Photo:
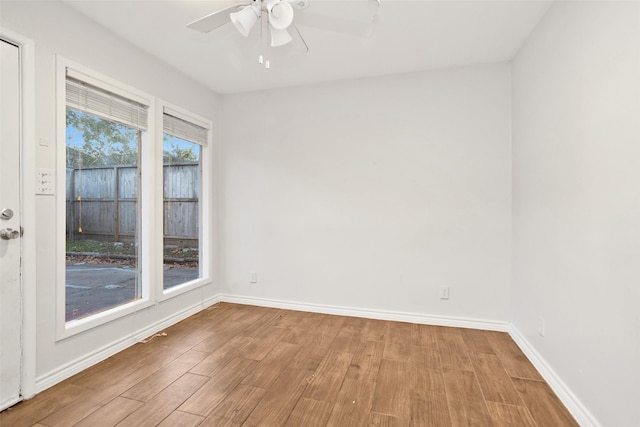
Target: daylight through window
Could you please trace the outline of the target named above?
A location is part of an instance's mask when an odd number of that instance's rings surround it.
[[[202,271],[200,263],[201,249],[200,241],[201,221],[200,203],[202,167],[201,162],[202,145],[206,145],[208,133],[207,129],[173,115],[170,110],[165,109],[163,116],[163,235],[164,258],[163,269],[164,289],[172,288],[202,277]]]
[[[139,299],[141,295],[140,266],[140,209],[141,141],[147,126],[147,107],[125,98],[67,75],[66,84],[66,248],[65,315],[66,321],[79,319]]]

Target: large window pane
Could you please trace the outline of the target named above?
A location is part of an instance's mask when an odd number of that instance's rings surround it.
[[[201,277],[200,260],[200,206],[199,202],[201,190],[201,146],[197,144],[166,133],[163,136],[163,158],[164,228],[164,261],[163,265],[164,277],[164,290],[183,284]]]
[[[66,179],[67,197],[66,220],[66,321],[75,320],[140,298],[139,240],[140,178],[139,158],[142,131],[138,129],[73,108],[66,109]]]

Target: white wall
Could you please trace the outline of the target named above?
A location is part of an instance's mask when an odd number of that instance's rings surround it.
[[[108,76],[208,118],[219,124],[219,100],[216,95],[150,56],[111,34],[60,2],[12,2],[2,1],[1,25],[35,41],[36,94],[36,141],[43,139],[48,146],[36,145],[36,168],[54,169],[56,156],[55,55],[59,54]],[[50,196],[36,196],[37,216],[37,312],[31,314],[37,317],[37,375],[40,388],[60,379],[77,363],[116,342],[122,342],[127,336],[198,304],[218,293],[217,284],[212,284],[95,329],[58,342],[55,341],[56,262],[55,255],[55,231],[57,226],[55,213],[55,198]]]
[[[513,72],[513,251],[512,320],[516,328],[603,426],[637,426],[640,374],[640,2],[557,2],[514,60]],[[540,315],[546,322],[546,337],[537,335],[537,320]]]
[[[511,156],[510,145],[510,64],[500,64],[341,82],[297,88],[226,96],[223,100],[223,247],[223,291],[235,295],[344,307],[507,322],[508,318],[510,260]],[[450,300],[444,301],[438,298],[440,285],[450,286]],[[257,272],[258,284],[249,284],[249,272]]]

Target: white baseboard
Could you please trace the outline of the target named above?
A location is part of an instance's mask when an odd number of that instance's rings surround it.
[[[509,322],[492,320],[446,316],[430,315],[418,313],[388,311],[350,307],[326,305],[274,299],[258,298],[229,294],[219,294],[220,301],[241,304],[319,313],[384,320],[396,321],[423,324],[488,330],[506,332],[510,332],[511,326]]]
[[[193,305],[173,315],[131,333],[126,336],[74,360],[58,368],[36,378],[36,393],[39,393],[56,384],[131,346],[140,341],[196,313],[220,301],[219,294]]]
[[[512,325],[509,332],[512,338],[525,354],[569,411],[581,427],[603,427],[558,375],[519,330]]]

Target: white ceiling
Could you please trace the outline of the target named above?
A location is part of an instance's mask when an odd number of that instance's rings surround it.
[[[306,53],[301,39],[296,38],[292,44],[279,48],[262,48],[260,25],[255,26],[248,38],[243,38],[231,24],[205,34],[188,29],[186,24],[221,8],[246,1],[194,0],[167,1],[131,0],[66,0],[69,5],[119,36],[126,39],[218,93],[234,93],[369,76],[383,75],[449,67],[507,61],[513,57],[550,5],[551,1],[505,0],[496,1],[474,0],[469,1],[447,0],[442,1],[420,0],[382,0],[375,25],[368,24],[374,0],[312,0],[308,9],[295,11],[295,21],[310,50]],[[266,70],[256,62],[260,51],[270,60],[272,69]]]

